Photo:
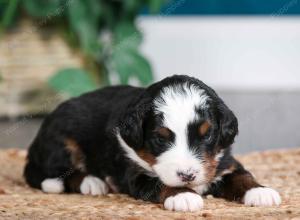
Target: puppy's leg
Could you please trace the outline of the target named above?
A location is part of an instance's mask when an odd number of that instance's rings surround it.
[[[69,153],[64,149],[62,144],[58,142],[45,142],[44,147],[41,151],[41,147],[39,144],[35,144],[30,148],[24,172],[24,176],[28,184],[32,187],[41,189],[47,193],[61,193],[65,191],[64,180],[64,176],[72,170],[75,170],[70,160]]]
[[[69,139],[62,140],[60,139],[52,140],[52,139],[41,143],[35,143],[30,149],[26,166],[24,173],[27,182],[33,187],[42,189],[44,192],[49,193],[75,192],[84,194],[99,195],[107,194],[108,190],[106,183],[99,178],[94,176],[88,175],[85,166],[85,155],[82,150],[81,146],[78,145],[75,140]],[[39,149],[43,146],[42,150]]]
[[[237,201],[241,202],[249,206],[267,206],[278,205],[281,203],[281,199],[279,193],[271,188],[265,187],[257,183],[255,179],[249,171],[245,170],[243,166],[237,161],[232,157],[232,163],[230,166],[230,173],[224,175],[220,181],[216,183],[211,186],[210,193],[216,197],[220,197],[224,198],[228,200]]]
[[[64,180],[65,185],[66,189],[67,192],[71,192],[80,193],[86,195],[104,195],[108,193],[109,189],[107,185],[104,181],[97,177],[90,175],[86,175],[88,174],[78,171],[76,171],[73,173]]]
[[[182,187],[183,188],[175,188],[166,186],[157,178],[150,177],[145,175],[139,175],[135,180],[130,182],[130,186],[129,187],[130,191],[130,195],[138,199],[141,199],[146,201],[150,201],[156,203],[162,203],[166,209],[176,211],[195,211],[200,210],[203,206],[203,200],[201,196],[191,189]]]

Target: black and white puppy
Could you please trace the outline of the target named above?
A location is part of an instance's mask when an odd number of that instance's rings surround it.
[[[28,159],[24,173],[26,180],[30,186],[41,189],[45,192],[50,193],[75,192],[84,194],[103,195],[112,192],[125,193],[135,198],[158,203],[163,203],[166,209],[180,211],[196,211],[203,207],[202,195],[212,194],[213,196],[240,202],[250,206],[265,206],[278,205],[282,202],[280,196],[275,190],[263,186],[256,182],[253,176],[237,161],[232,156],[230,147],[238,131],[238,122],[232,111],[225,104],[212,89],[199,80],[188,76],[172,76],[145,88],[126,86],[107,87],[72,99],[62,104],[51,114],[46,118],[29,150]]]

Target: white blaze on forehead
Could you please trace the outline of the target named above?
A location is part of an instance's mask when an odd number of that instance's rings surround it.
[[[157,163],[153,167],[158,174],[164,174],[163,180],[170,185],[175,185],[180,183],[176,174],[177,171],[190,171],[198,173],[195,181],[202,182],[204,179],[204,169],[201,161],[189,148],[187,128],[189,123],[197,120],[197,115],[196,109],[203,109],[207,108],[207,103],[208,97],[205,93],[205,91],[192,85],[183,84],[178,86],[168,87],[164,88],[161,93],[159,98],[154,101],[155,111],[158,114],[162,114],[163,118],[163,125],[171,130],[175,133],[175,140],[170,149],[160,155],[157,159]],[[170,174],[166,174],[167,171]]]
[[[196,108],[204,109],[207,108],[207,103],[208,97],[205,93],[205,91],[194,86],[189,86],[185,84],[184,85],[172,87],[168,87],[164,88],[162,92],[160,97],[155,100],[154,103],[156,107],[155,109],[157,113],[163,113],[164,125],[174,131],[181,130],[185,129],[188,123],[196,119],[197,115],[196,114]]]

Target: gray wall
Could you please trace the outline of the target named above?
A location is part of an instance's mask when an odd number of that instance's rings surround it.
[[[234,145],[234,152],[241,153],[258,150],[276,149],[283,148],[300,147],[300,135],[299,131],[300,127],[300,92],[238,92],[219,92],[221,96],[227,104],[236,114],[239,120],[239,134]]]

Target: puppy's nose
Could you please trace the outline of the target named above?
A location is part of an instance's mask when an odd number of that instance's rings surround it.
[[[183,182],[190,182],[194,180],[196,176],[192,173],[178,172],[177,173],[177,174]]]

